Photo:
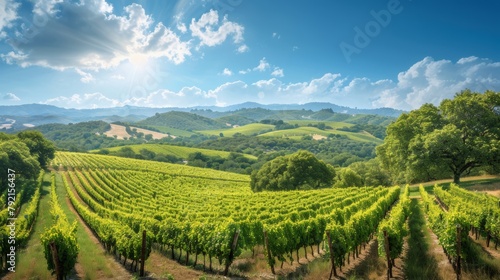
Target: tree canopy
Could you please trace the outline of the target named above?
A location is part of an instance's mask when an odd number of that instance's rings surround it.
[[[453,176],[454,182],[459,183],[461,176],[478,167],[490,166],[496,168],[500,165],[500,93],[491,91],[480,93],[465,90],[455,95],[454,99],[447,99],[442,101],[439,107],[429,104],[424,104],[421,108],[402,115],[392,124],[387,127],[387,134],[384,143],[377,148],[377,154],[384,168],[389,171],[391,178],[395,183],[425,181]]]
[[[31,131],[27,131],[17,134],[17,136],[0,133],[0,169],[2,172],[0,175],[0,191],[5,190],[7,185],[7,170],[10,169],[15,171],[16,177],[16,181],[21,182],[25,180],[35,180],[41,168],[44,168],[54,156],[54,149],[53,144],[44,138],[40,132]]]
[[[258,171],[254,171],[251,176],[251,189],[256,192],[266,190],[275,191],[286,190],[315,189],[329,187],[333,185],[335,174],[333,167],[316,158],[312,153],[303,150],[290,155],[278,157],[264,164]]]

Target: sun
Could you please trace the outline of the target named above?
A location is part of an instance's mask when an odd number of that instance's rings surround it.
[[[135,67],[135,70],[141,70],[146,68],[149,67],[150,60],[147,55],[141,54],[143,53],[131,53],[128,59],[130,61],[129,62],[134,69]]]

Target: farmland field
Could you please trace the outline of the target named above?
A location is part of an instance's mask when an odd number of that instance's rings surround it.
[[[384,242],[382,229],[388,231],[392,241],[391,258],[397,259],[393,268],[395,277],[411,276],[419,273],[413,261],[405,258],[405,254],[418,254],[427,268],[426,275],[432,278],[453,279],[435,275],[443,275],[441,271],[454,271],[443,264],[436,272],[434,258],[446,258],[437,242],[449,231],[455,215],[437,209],[421,186],[420,191],[425,203],[420,205],[415,198],[409,199],[410,187],[358,187],[282,192],[251,192],[249,185],[249,176],[194,167],[92,154],[58,152],[51,164],[55,189],[59,197],[58,202],[67,216],[74,220],[79,218],[78,241],[81,247],[74,276],[92,279],[103,279],[110,275],[124,275],[137,273],[142,231],[147,231],[147,245],[146,275],[172,275],[176,279],[219,278],[221,274],[252,279],[270,278],[274,275],[293,278],[304,265],[309,272],[300,272],[308,279],[328,279],[331,261],[344,269],[338,275],[382,280],[385,275],[383,258],[376,253],[377,247]],[[488,249],[484,240],[464,243],[477,262],[464,268],[464,279],[476,279],[486,276],[498,279],[500,267],[494,263],[499,253],[492,245]],[[492,244],[498,243],[498,212],[479,211],[480,206],[469,207],[467,222],[472,226],[479,217],[475,213],[483,213],[487,219],[486,227],[476,229],[482,232],[489,231]],[[431,209],[429,225],[437,235],[435,245],[423,237],[414,236],[426,231],[435,236],[424,224],[421,209]],[[427,244],[427,250],[405,240],[407,219],[414,222],[410,225],[412,237]],[[450,200],[445,191],[435,186],[440,198],[452,208],[468,202],[464,200]],[[447,221],[436,229],[434,213],[443,216]],[[448,191],[467,198],[468,191],[453,187]],[[47,199],[42,197],[40,213],[47,217]],[[22,277],[32,277],[44,269],[38,266]],[[494,197],[477,196],[493,206],[497,207]],[[100,265],[88,257],[90,250],[102,261]],[[446,243],[447,252],[453,253],[454,244]],[[49,184],[50,176],[46,172],[43,185]],[[36,247],[31,239],[26,252]],[[116,268],[121,262],[129,272]],[[492,260],[478,250],[490,252]],[[328,257],[332,249],[334,253],[333,260]],[[100,270],[92,274],[87,270]],[[333,246],[328,245],[330,238]],[[403,264],[409,268],[402,269]]]
[[[108,148],[111,153],[118,152],[121,148],[125,147],[129,147],[136,153],[140,153],[141,149],[146,149],[153,152],[157,154],[172,155],[180,158],[187,159],[190,154],[197,152],[201,153],[208,156],[219,156],[223,158],[227,158],[229,156],[230,152],[212,150],[199,148],[195,148],[182,146],[177,146],[165,144],[140,144],[138,145],[131,145],[118,147]],[[244,156],[250,159],[256,159],[256,157],[252,155],[245,155]],[[91,152],[98,152],[98,150],[94,150],[96,151]]]
[[[214,135],[219,136],[219,133],[223,133],[225,137],[230,137],[236,134],[236,133],[240,133],[246,135],[260,134],[262,131],[271,130],[275,127],[273,125],[256,123],[252,123],[254,124],[250,124],[233,128],[224,129],[216,130],[211,130],[197,131],[200,133],[208,135]]]
[[[168,249],[168,255],[186,258],[185,264],[193,257],[209,257],[210,263],[213,258],[229,265],[244,251],[254,249],[264,245],[263,230],[267,231],[270,256],[265,261],[272,266],[284,257],[299,260],[299,248],[313,255],[323,251],[322,243],[326,228],[335,229],[340,222],[366,233],[356,236],[353,244],[361,244],[375,228],[377,223],[399,195],[400,187],[386,188],[357,187],[341,189],[328,189],[304,191],[254,193],[250,191],[248,176],[191,167],[98,155],[58,152],[52,164],[61,176],[64,185],[75,208],[93,229],[105,245],[121,251],[119,240],[109,239],[109,229],[102,228],[110,218],[118,226],[136,233],[142,229],[149,231],[152,242]],[[237,230],[239,234],[237,245],[231,249],[231,244]],[[103,222],[93,224],[94,218]]]

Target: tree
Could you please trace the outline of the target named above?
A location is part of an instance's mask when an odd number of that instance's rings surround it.
[[[377,158],[368,161],[364,161],[356,162],[348,166],[349,168],[360,176],[362,180],[362,185],[369,186],[387,186],[391,185],[389,178],[388,173],[381,168],[379,161]]]
[[[14,140],[2,141],[0,143],[0,170],[4,171],[0,175],[0,192],[3,192],[7,186],[7,170],[10,169],[15,171],[16,176],[16,180],[35,180],[40,170],[40,165],[35,155],[31,155],[28,147],[22,142],[17,141],[13,139]]]
[[[16,136],[23,142],[24,142],[29,149],[32,155],[36,156],[42,168],[46,168],[51,159],[53,159],[55,155],[55,148],[53,143],[46,139],[44,137],[41,132],[37,131],[30,130],[21,132]]]
[[[500,94],[492,91],[487,91],[483,94],[465,90],[455,95],[454,99],[445,99],[438,108],[430,104],[425,104],[421,108],[400,116],[397,121],[387,127],[387,136],[383,144],[377,148],[377,154],[384,168],[390,172],[393,182],[411,182],[438,179],[452,176],[455,183],[459,183],[461,176],[470,172],[477,167],[489,166],[496,167],[500,166]]]
[[[282,190],[315,189],[329,187],[333,185],[335,174],[333,167],[316,158],[312,153],[305,151],[301,151],[287,156],[280,156],[264,164],[258,171],[254,171],[251,176],[251,189],[256,192],[264,190],[270,190],[275,191]]]
[[[347,166],[346,168],[341,168],[337,175],[338,179],[334,186],[337,187],[358,187],[363,185],[363,181],[360,175]]]

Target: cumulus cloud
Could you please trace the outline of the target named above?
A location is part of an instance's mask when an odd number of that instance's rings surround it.
[[[249,51],[249,47],[245,44],[244,44],[240,46],[239,46],[237,50],[240,53],[244,53]]]
[[[2,100],[9,101],[19,101],[22,100],[13,93],[7,93],[2,96]]]
[[[201,105],[215,105],[215,97],[210,95],[209,93],[198,88],[198,87],[193,86],[191,87],[184,87],[180,90],[176,92],[171,90],[163,89],[152,92],[146,96],[141,98],[131,98],[123,101],[124,104],[128,105],[150,107],[189,107]]]
[[[177,27],[177,28],[181,33],[185,33],[187,32],[187,28],[185,24],[183,23],[178,23],[176,27]]]
[[[262,72],[266,70],[270,67],[270,64],[267,62],[265,57],[263,58],[259,61],[259,65],[252,69],[255,71],[259,71]]]
[[[21,4],[17,3],[12,0],[4,0],[0,1],[0,39],[6,37],[6,33],[3,28],[8,28],[12,27],[12,21],[16,20],[17,18],[17,9],[20,5]]]
[[[61,96],[43,101],[42,104],[47,104],[65,108],[69,108],[84,109],[88,108],[92,109],[99,108],[108,108],[112,107],[123,106],[123,103],[115,99],[109,98],[101,93],[97,92],[96,93],[84,94],[74,94],[68,97],[64,96]]]
[[[232,71],[227,68],[224,68],[223,73],[222,71],[222,75],[227,76],[232,76],[233,72],[232,74]]]
[[[372,103],[377,107],[391,107],[409,110],[418,108],[425,103],[432,103],[437,105],[444,99],[452,98],[458,92],[466,88],[476,91],[483,92],[488,89],[500,90],[500,62],[494,62],[488,59],[482,59],[475,57],[460,58],[456,63],[449,60],[435,60],[431,57],[427,57],[413,65],[409,69],[398,74],[397,83],[392,87],[382,91],[379,98]]]
[[[80,81],[83,83],[87,83],[91,82],[95,80],[92,74],[85,72],[77,68],[76,67],[76,71],[81,77]]]
[[[9,64],[17,64],[23,67],[35,65],[60,70],[71,68],[76,68],[88,70],[96,70],[114,67],[138,54],[156,58],[164,57],[176,64],[182,63],[186,57],[191,55],[189,42],[183,42],[175,33],[160,22],[154,25],[151,17],[145,13],[144,9],[141,5],[133,4],[125,7],[121,15],[113,14],[113,7],[104,0],[83,0],[79,3],[71,1],[47,0],[40,0],[35,2],[33,13],[34,20],[37,15],[44,15],[44,24],[35,25],[31,31],[23,25],[19,26],[17,32],[18,36],[9,41],[14,50],[0,56]]]
[[[220,24],[218,12],[214,10],[210,10],[210,11],[202,15],[199,20],[192,19],[189,27],[193,37],[200,39],[200,46],[206,45],[207,46],[215,46],[224,42],[228,36],[233,36],[233,43],[241,43],[243,40],[244,27],[242,25],[229,21],[225,15]]]
[[[435,60],[427,56],[399,74],[396,79],[390,79],[372,80],[367,77],[344,77],[338,73],[326,73],[320,76],[304,81],[285,83],[277,76],[267,79],[259,80],[251,83],[239,80],[224,83],[211,89],[201,89],[197,87],[185,87],[178,91],[163,89],[145,93],[142,97],[134,97],[123,100],[117,100],[98,93],[55,98],[46,101],[46,103],[64,107],[90,108],[95,107],[109,107],[115,105],[129,105],[155,107],[188,107],[200,105],[217,105],[222,106],[251,101],[265,104],[280,103],[330,102],[335,104],[352,107],[365,108],[391,107],[398,109],[409,110],[417,108],[426,103],[432,103],[438,105],[444,98],[451,98],[463,89],[468,88],[474,91],[483,92],[488,89],[500,92],[500,62],[474,57],[463,58],[455,62],[447,60]],[[243,71],[253,71],[251,68]],[[275,71],[281,68],[274,68]]]
[[[284,73],[282,68],[276,67],[275,67],[273,72],[270,74],[273,76],[280,77],[284,77]]]

